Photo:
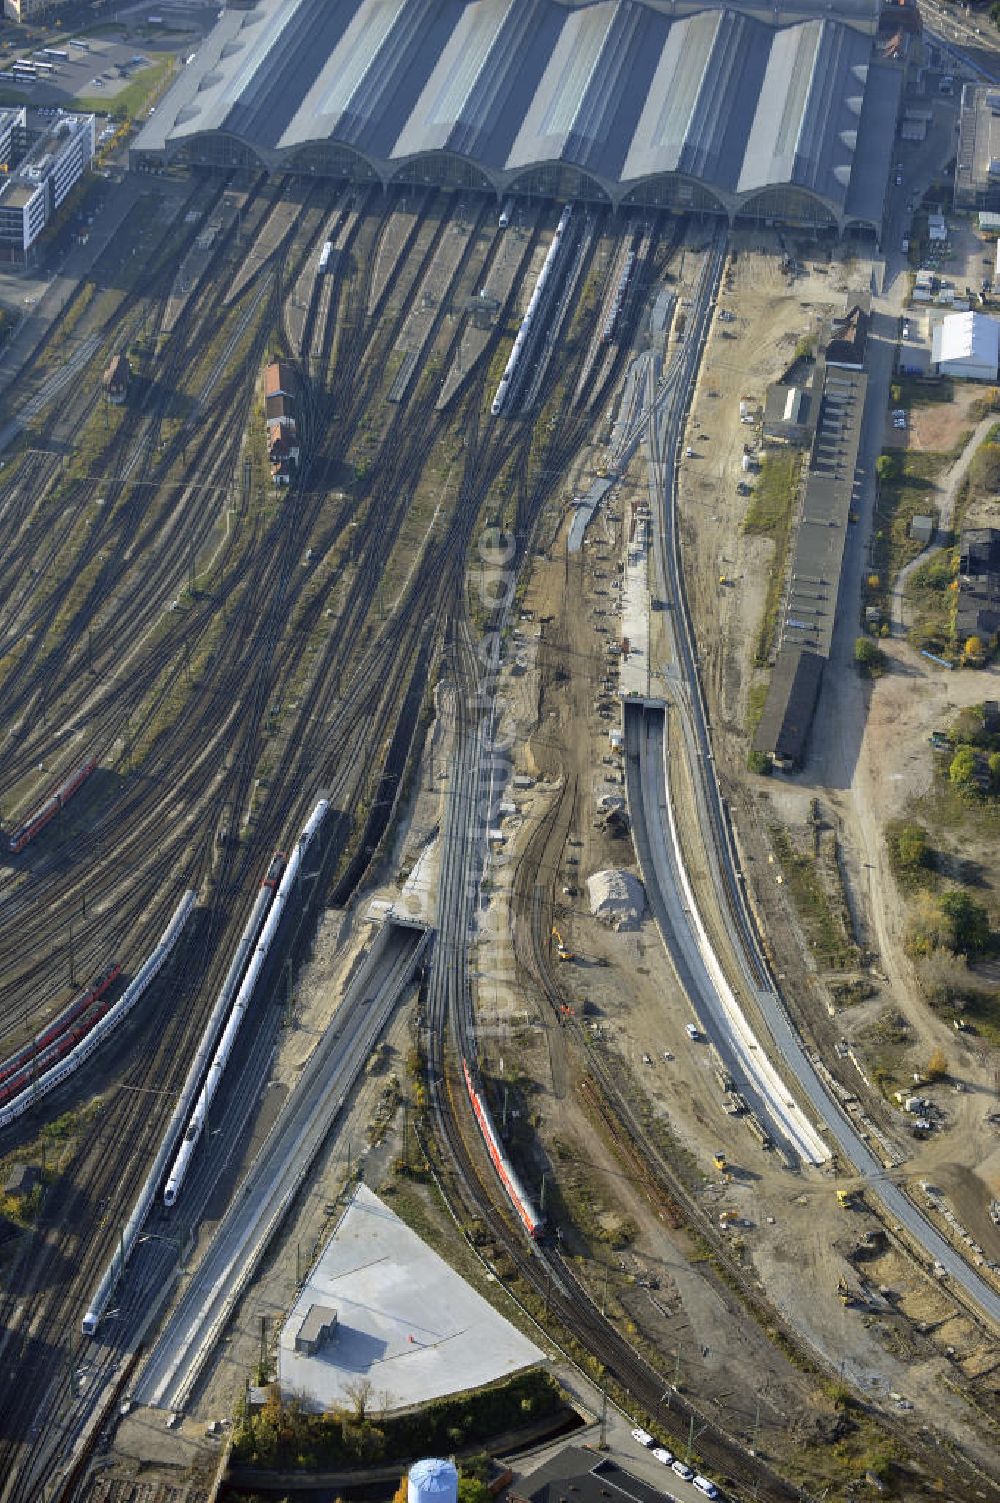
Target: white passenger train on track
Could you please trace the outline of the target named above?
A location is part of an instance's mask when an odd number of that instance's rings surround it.
[[[29,1089],[16,1096],[0,1112],[0,1129],[17,1119],[40,1099],[67,1079],[100,1045],[127,1015],[154,979],[168,958],[195,903],[196,893],[189,890],[183,896],[159,942],[123,994],[86,1034],[76,1046],[50,1069],[39,1075]]]
[[[523,355],[525,347],[539,313],[542,300],[555,269],[572,213],[572,205],[567,205],[561,216],[503,373],[500,380],[491,408],[491,414],[495,417],[501,414],[507,401],[511,384]]]
[[[239,1031],[251,1003],[254,991],[277,935],[285,909],[299,879],[303,860],[329,809],[329,802],[324,799],[317,803],[287,863],[271,902],[268,881],[277,875],[273,863],[265,882],[267,901],[258,900],[258,904],[267,914],[260,936],[235,997],[229,1017],[188,1122],[184,1137],[176,1155],[164,1192],[164,1203],[168,1208],[175,1204],[189,1170],[196,1145],[205,1127],[209,1111],[227,1065]],[[219,998],[230,998],[253,939],[246,943],[247,931],[244,936]]]

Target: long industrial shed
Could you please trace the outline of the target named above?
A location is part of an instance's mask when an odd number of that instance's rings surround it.
[[[688,7],[679,0],[267,0],[231,2],[198,52],[183,68],[132,147],[133,166],[151,169],[179,160],[206,167],[246,167],[381,183],[413,183],[690,212],[819,229],[879,234],[903,78],[900,66],[877,52],[875,7],[863,0],[802,0],[793,9],[740,4]]]

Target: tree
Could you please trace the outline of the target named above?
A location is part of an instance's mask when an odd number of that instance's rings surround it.
[[[958,953],[969,955],[979,954],[988,946],[990,939],[989,915],[985,907],[961,889],[953,889],[941,895],[939,902],[940,911],[951,927],[951,942],[949,947]]]
[[[991,784],[994,789],[1000,788],[1000,750],[989,755],[988,762]]]
[[[984,656],[984,652],[982,640],[977,635],[972,635],[966,639],[964,646],[964,657],[966,662],[981,662]]]
[[[939,1046],[934,1048],[928,1061],[924,1072],[929,1082],[936,1082],[946,1078],[948,1071],[948,1062],[943,1050]]]
[[[987,441],[980,445],[973,457],[969,467],[970,484],[983,491],[992,494],[1000,490],[1000,444]]]
[[[880,649],[872,639],[866,636],[861,636],[856,640],[855,649],[855,660],[861,670],[870,675],[874,675],[883,664],[883,655]]]
[[[928,957],[953,948],[951,941],[953,931],[951,923],[931,894],[924,892],[918,895],[912,907],[907,936],[908,948],[917,955]]]
[[[472,1476],[460,1475],[458,1483],[458,1503],[489,1503],[490,1497],[488,1488],[484,1482],[478,1478]]]
[[[967,745],[961,745],[957,750],[951,762],[949,769],[949,779],[954,786],[960,788],[967,788],[971,785],[976,767],[976,759],[974,749]]]
[[[882,453],[876,461],[876,472],[877,480],[880,485],[894,480],[899,472],[899,463],[896,454]]]
[[[344,1391],[349,1401],[355,1422],[362,1425],[368,1417],[368,1413],[374,1396],[374,1386],[369,1378],[358,1378],[345,1385]]]
[[[910,872],[930,864],[930,852],[926,831],[920,824],[910,824],[903,827],[897,838],[898,859],[901,866]]]

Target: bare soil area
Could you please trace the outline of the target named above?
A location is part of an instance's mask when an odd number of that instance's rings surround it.
[[[741,483],[751,490],[754,477],[741,469],[745,444],[759,451],[759,425],[741,422],[741,398],[751,411],[762,411],[767,387],[791,368],[801,341],[815,341],[826,318],[841,310],[848,285],[847,274],[840,266],[817,262],[792,278],[782,272],[777,238],[756,233],[734,236],[730,284],[719,297],[719,310],[733,316],[713,323],[696,389],[687,438],[694,455],[682,461],[679,491],[681,533],[686,585],[699,630],[704,678],[711,682],[727,733],[742,742],[750,687],[755,677],[751,656],[760,626],[774,546],[768,538],[745,534],[744,525],[752,497],[739,491]]]
[[[617,520],[646,489],[625,482],[610,497],[611,522],[599,511],[579,559],[563,557],[564,532],[532,572],[515,649],[516,669],[504,681],[505,728],[515,745],[515,773],[540,780],[518,792],[488,917],[489,940],[478,947],[480,1009],[499,1033],[483,1047],[502,1056],[504,1079],[524,1081],[525,1107],[560,1190],[548,1201],[581,1262],[597,1298],[619,1313],[707,1407],[749,1437],[758,1422],[773,1454],[782,1455],[791,1436],[805,1452],[815,1443],[827,1400],[815,1377],[794,1368],[737,1301],[694,1263],[687,1230],[670,1228],[623,1169],[591,1118],[580,1092],[580,1061],[544,998],[533,991],[497,937],[510,931],[509,883],[531,835],[568,782],[578,788],[569,840],[538,877],[555,885],[559,934],[575,958],[556,969],[560,988],[591,1036],[591,1046],[618,1055],[670,1147],[671,1156],[712,1222],[733,1218],[727,1238],[807,1347],[836,1368],[846,1350],[852,1355],[846,1377],[897,1415],[912,1402],[922,1421],[962,1430],[967,1417],[962,1400],[941,1407],[918,1389],[881,1327],[841,1304],[837,1282],[852,1271],[838,1240],[846,1230],[830,1174],[791,1176],[723,1112],[707,1049],[688,1040],[684,1026],[690,1014],[649,917],[635,932],[613,932],[590,916],[585,899],[585,877],[609,863],[634,866],[632,852],[592,827],[605,776],[608,725],[599,711],[604,618],[592,615],[605,583]],[[729,1162],[725,1176],[712,1169],[713,1155],[722,1147]]]
[[[975,426],[975,417],[970,415],[970,410],[976,402],[982,399],[982,388],[976,383],[956,381],[953,386],[953,399],[949,402],[928,402],[912,407],[909,413],[909,427],[904,430],[888,430],[887,443],[920,451],[949,453],[956,449],[970,429]]]
[[[859,833],[844,797],[809,780],[758,780],[745,773],[749,687],[764,676],[752,664],[763,602],[762,572],[769,566],[773,545],[743,535],[748,499],[737,494],[743,445],[754,432],[740,421],[739,398],[762,401],[766,382],[777,378],[821,318],[841,306],[853,269],[811,265],[808,277],[786,282],[776,246],[754,236],[738,248],[733,287],[720,296],[720,309],[734,309],[735,324],[715,320],[687,433],[694,455],[683,464],[680,491],[684,564],[712,717],[716,757],[740,828],[742,847],[758,898],[763,926],[786,987],[793,987],[812,1038],[835,1074],[883,1120],[888,1143],[899,1138],[914,1182],[931,1173],[930,1143],[944,1181],[948,1162],[993,1163],[998,1140],[982,1095],[992,1071],[922,1001],[912,978],[899,975],[902,903],[888,898],[895,890],[881,833],[883,822],[931,786],[928,736],[946,714],[946,706],[993,697],[987,684],[940,673],[903,646],[886,642],[892,669],[869,693],[852,696],[853,713],[870,715],[856,778],[859,798],[878,820]],[[832,1355],[851,1350],[858,1376],[884,1371],[889,1360],[877,1322],[848,1321],[836,1289],[843,1265],[830,1252],[841,1230],[831,1186],[794,1195],[765,1177],[754,1189],[758,1213],[751,1255],[770,1293],[807,1339]],[[870,1071],[861,1039],[867,1029],[879,1030],[886,1007],[901,1010],[906,1038],[895,1063],[900,1072],[923,1065],[935,1040],[948,1045],[953,1068],[969,1091],[942,1093],[944,1130],[921,1145],[908,1137],[909,1121],[853,1064]],[[832,856],[820,885],[859,971],[824,972],[798,914],[791,910],[767,829],[772,822],[785,828],[798,848],[819,853],[829,837]],[[912,441],[936,450],[951,448],[970,425],[966,409],[978,393],[962,390],[957,412],[927,407],[928,421]],[[989,1176],[953,1176],[947,1184],[984,1249],[990,1244],[984,1220]],[[836,1012],[831,985],[861,979],[871,999],[845,1012]],[[920,1407],[923,1400],[900,1368],[891,1386]],[[958,1404],[948,1420],[960,1434],[963,1408]],[[812,1297],[805,1301],[800,1278],[806,1270]],[[783,1231],[769,1234],[768,1212]],[[867,967],[870,954],[880,957],[873,973]]]

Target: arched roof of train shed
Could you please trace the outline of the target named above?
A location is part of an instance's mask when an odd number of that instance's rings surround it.
[[[768,190],[790,188],[828,208],[834,220],[880,221],[893,143],[885,121],[899,99],[901,72],[876,56],[870,31],[818,0],[802,0],[790,20],[740,4],[661,8],[656,0],[597,0],[585,5],[558,0],[259,0],[249,9],[227,8],[197,54],[186,64],[135,142],[137,156],[226,156],[222,142],[242,143],[250,157],[278,170],[338,171],[357,164],[359,175],[408,180],[424,161],[427,177],[492,185],[499,192],[533,180],[581,184],[586,196],[616,204],[641,198],[641,186],[657,179],[698,183],[731,214]]]

